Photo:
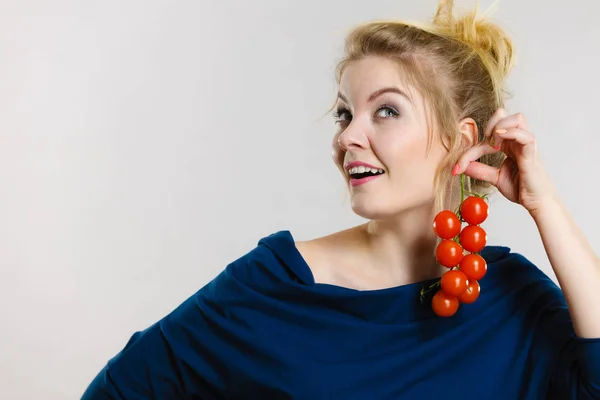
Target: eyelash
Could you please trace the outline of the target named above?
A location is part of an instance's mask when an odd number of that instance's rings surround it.
[[[333,114],[333,116],[336,121],[336,123],[348,122],[352,119],[348,120],[341,120],[340,117],[346,113],[350,114],[349,110],[347,108],[341,107],[340,106]],[[379,107],[375,113],[376,114],[382,110],[388,109],[388,110],[392,111],[393,115],[389,117],[381,117],[385,119],[390,118],[396,118],[401,115],[400,114],[396,109],[396,108],[392,106],[387,104],[384,104]]]

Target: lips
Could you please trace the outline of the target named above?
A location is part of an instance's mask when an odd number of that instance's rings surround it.
[[[350,179],[350,184],[354,187],[368,182],[377,178],[385,173],[384,169],[371,164],[366,163],[358,161],[354,161],[345,165],[345,169]]]
[[[358,161],[354,161],[349,163],[348,163],[344,166],[344,170],[348,171],[350,169],[354,167],[358,167],[362,166],[366,168],[377,169],[383,169],[381,168],[364,162]]]
[[[384,174],[378,174],[380,175],[375,175],[359,178],[350,178],[350,186],[355,187],[366,183],[376,179],[383,175]]]

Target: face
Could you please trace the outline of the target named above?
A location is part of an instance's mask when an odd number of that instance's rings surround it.
[[[346,67],[341,78],[335,116],[339,128],[333,140],[333,158],[349,185],[353,211],[364,218],[381,220],[390,218],[405,211],[422,207],[432,207],[434,199],[434,177],[437,167],[447,153],[436,135],[432,135],[431,149],[427,150],[430,126],[425,101],[419,93],[404,82],[400,66],[392,60],[378,57],[370,57],[352,63]]]

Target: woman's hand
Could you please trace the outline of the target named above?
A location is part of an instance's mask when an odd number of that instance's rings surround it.
[[[490,119],[485,129],[486,140],[479,143],[470,148],[459,160],[453,171],[453,175],[463,173],[468,176],[491,183],[510,201],[520,204],[532,214],[540,208],[544,201],[551,199],[554,194],[554,188],[545,169],[542,164],[538,154],[535,137],[529,130],[525,117],[520,113],[510,115],[503,109],[498,109]],[[476,161],[482,156],[501,150],[508,156],[499,168],[492,167]]]

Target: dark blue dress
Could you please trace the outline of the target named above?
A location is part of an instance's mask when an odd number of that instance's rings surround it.
[[[222,273],[161,320],[143,331],[134,334],[121,352],[111,359],[90,385],[83,396],[84,400],[119,399],[339,399],[344,400],[407,399],[600,399],[600,339],[583,339],[575,336],[562,292],[544,273],[522,256],[504,247],[488,246],[481,253],[488,263],[488,274],[480,281],[482,293],[475,303],[462,306],[452,318],[441,318],[434,315],[428,303],[420,303],[420,289],[434,280],[381,290],[363,291],[316,283],[308,266],[299,253],[289,232],[281,231],[261,240],[255,249],[226,267]]]

